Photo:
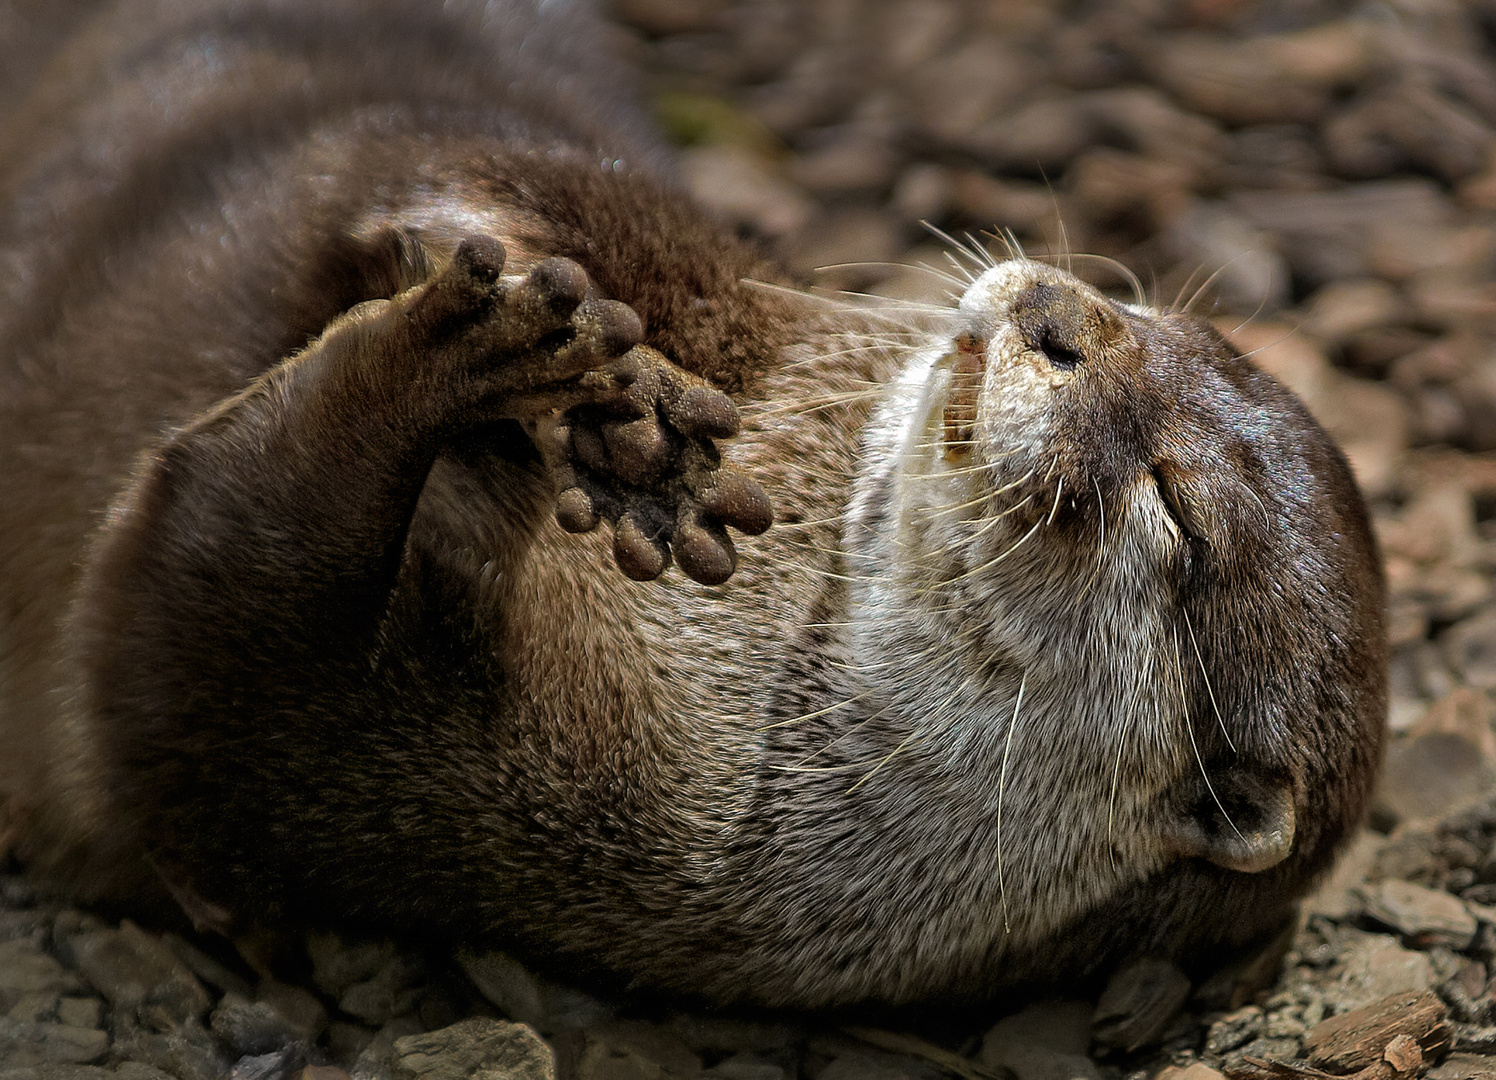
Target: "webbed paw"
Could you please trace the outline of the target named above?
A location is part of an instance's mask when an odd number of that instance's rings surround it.
[[[772,524],[772,508],[760,486],[737,469],[724,464],[713,440],[735,436],[741,420],[728,395],[671,363],[664,355],[647,346],[636,346],[620,359],[580,377],[580,389],[592,399],[569,408],[550,432],[548,449],[561,489],[557,507],[558,522],[569,532],[587,532],[606,519],[614,525],[614,556],[622,572],[637,580],[654,580],[675,560],[687,575],[704,584],[721,584],[736,570],[736,552],[727,528],[754,536]]]
[[[497,239],[478,237],[461,242],[450,265],[419,291],[406,312],[416,341],[424,341],[433,370],[466,389],[464,395],[476,400],[503,401],[507,410],[521,417],[545,406],[553,395],[547,389],[621,356],[643,338],[642,324],[627,304],[588,296],[589,278],[577,263],[560,257],[543,260],[521,275],[504,276],[505,250]]]
[[[770,502],[758,484],[722,461],[714,441],[737,434],[741,418],[728,395],[678,367],[657,350],[638,344],[644,333],[637,315],[624,303],[590,297],[587,274],[570,259],[546,259],[521,276],[503,276],[504,248],[496,239],[464,240],[447,268],[424,287],[406,312],[418,340],[424,339],[438,371],[469,389],[458,397],[489,405],[475,410],[449,401],[449,412],[458,416],[496,412],[522,420],[539,442],[558,480],[557,519],[568,532],[588,532],[605,519],[613,525],[615,558],[622,572],[637,580],[654,580],[675,560],[687,575],[704,584],[721,584],[736,570],[736,555],[728,527],[753,536],[773,523]]]

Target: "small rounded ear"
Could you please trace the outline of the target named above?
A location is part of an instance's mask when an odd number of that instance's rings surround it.
[[[1291,784],[1287,778],[1256,776],[1247,767],[1238,766],[1214,772],[1206,783],[1201,777],[1182,805],[1171,805],[1166,837],[1177,853],[1185,857],[1203,858],[1223,868],[1246,873],[1257,873],[1277,865],[1291,854],[1295,837],[1295,814]]]

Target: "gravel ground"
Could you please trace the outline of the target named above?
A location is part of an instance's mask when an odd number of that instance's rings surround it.
[[[257,979],[225,944],[157,934],[52,902],[16,876],[0,877],[0,1080],[424,1077],[728,1078],[746,1080],[965,1077],[1174,1079],[1496,1077],[1496,598],[1496,79],[1496,1],[1120,0],[1116,3],[1039,0],[613,0],[622,47],[637,54],[696,195],[744,231],[761,236],[818,286],[939,300],[954,250],[936,231],[1038,256],[1074,254],[1074,267],[1103,287],[1131,288],[1107,256],[1132,269],[1151,300],[1205,311],[1302,397],[1346,449],[1374,509],[1391,586],[1393,740],[1374,816],[1291,934],[1248,967],[1191,989],[1172,968],[1142,965],[1118,976],[1101,1000],[1050,1001],[923,1036],[845,1026],[813,1017],[694,1016],[544,985],[504,958],[423,957],[384,943],[308,939],[294,984]]]

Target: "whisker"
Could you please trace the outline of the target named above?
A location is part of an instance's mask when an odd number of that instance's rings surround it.
[[[943,230],[929,222],[922,220],[920,224],[928,231],[946,243],[957,252],[965,255],[972,265],[980,268],[984,268],[984,261],[981,256],[969,250],[958,240]],[[968,281],[974,281],[975,277],[971,276],[968,269],[957,262],[957,269],[967,276]]]
[[[995,268],[998,264],[984,243],[980,241],[969,231],[964,234],[968,244],[968,248],[974,255],[978,256],[985,269]]]
[[[775,771],[787,773],[831,774],[855,771],[866,767],[860,762],[853,762],[840,765],[815,767],[795,765],[774,765],[768,766]]]
[[[1287,328],[1283,334],[1270,341],[1266,342],[1254,349],[1241,351],[1240,355],[1247,360],[1253,357],[1297,336],[1302,331],[1302,324],[1297,324]],[[1234,330],[1228,332],[1227,336],[1246,325],[1245,321]]]
[[[1266,304],[1268,293],[1265,292],[1254,311],[1244,319],[1232,330],[1228,332],[1227,336],[1238,332],[1253,322],[1262,312]],[[1293,333],[1297,333],[1302,328],[1299,324],[1293,328],[1289,335],[1285,335],[1285,339]],[[1244,353],[1243,356],[1249,356],[1249,353]]]
[[[1003,846],[1003,813],[1005,785],[1010,753],[1014,739],[1020,708],[1025,692],[1027,671],[1024,670],[1005,741],[1000,770],[995,832],[996,862],[1005,933],[1011,933],[1004,873]]]
[[[1000,555],[993,558],[971,569],[937,584],[931,591],[945,590],[958,583],[980,573],[987,571],[1010,556],[1035,534],[1044,523],[1044,518],[1039,518],[1026,534]]]
[[[1180,307],[1185,291],[1190,288],[1193,284],[1197,275],[1203,267],[1197,267],[1192,270],[1180,287],[1173,301],[1168,310],[1188,310]]]
[[[874,691],[868,690],[849,698],[818,710],[792,718],[778,721],[757,727],[755,731],[761,732],[795,724],[820,717],[850,705],[871,695]]]
[[[1078,598],[1084,598],[1098,579],[1104,562],[1106,545],[1106,529],[1104,501],[1097,477],[1092,477],[1098,500],[1097,504],[1100,523],[1100,532],[1096,565],[1092,574],[1081,591]]]
[[[1016,448],[998,453],[985,452],[982,460],[971,465],[953,469],[947,468],[937,473],[918,474],[908,479],[921,479],[954,476],[970,471],[992,470],[999,462],[1024,452]],[[982,441],[975,439],[947,441],[943,435],[935,435],[929,438],[919,440],[913,444],[914,449],[929,450],[952,446],[980,446]]]
[[[994,494],[990,492],[983,492],[964,502],[937,505],[917,508],[920,513],[932,518],[956,512],[989,502]]]
[[[876,560],[878,556],[872,553],[848,551],[839,548],[827,547],[804,541],[789,540],[785,542],[797,549],[852,559],[858,559],[870,561]]]
[[[749,403],[739,407],[739,411],[745,416],[763,417],[768,416],[805,415],[849,404],[884,397],[881,385],[877,390],[855,391],[811,401],[795,401],[777,404],[767,402]]]
[[[1034,493],[1031,492],[1016,504],[1001,512],[993,515],[969,538],[968,542],[974,542],[979,540],[990,530],[1007,517],[1032,501]]]
[[[965,282],[936,268],[923,263],[906,263],[890,260],[869,260],[827,264],[814,267],[815,273],[824,273],[837,270],[879,269],[916,270],[925,271],[953,285],[964,287]],[[881,297],[877,294],[854,291],[838,290],[838,294],[886,300],[900,304],[924,308],[933,307],[942,311],[946,310],[935,305],[923,304],[903,298]]]
[[[959,273],[964,274],[967,285],[974,284],[976,277],[962,264],[951,253],[947,252],[943,255],[948,261]]]
[[[1037,470],[1037,464],[1021,477],[1007,484],[993,490],[991,494],[996,495],[1002,494],[1028,481],[1034,474]]]
[[[963,291],[969,285],[969,281],[951,274],[922,260],[911,266],[928,272],[937,278]],[[960,294],[948,294],[955,300]]]
[[[840,524],[842,520],[841,515],[826,518],[794,522],[783,522],[777,521],[773,524],[776,532],[792,529],[812,528]]]
[[[889,297],[871,293],[844,291],[833,293],[803,290],[776,283],[744,278],[739,283],[749,287],[771,292],[823,307],[852,312],[876,319],[912,336],[919,332],[918,328],[910,326],[908,316],[914,314],[926,319],[950,318],[953,313],[951,306],[897,297]],[[865,264],[838,264],[853,268],[859,265],[886,265],[909,269],[926,269],[937,275],[943,273],[937,269],[900,263],[875,263]],[[964,289],[965,283],[955,279],[954,284]],[[835,265],[823,269],[836,269]]]
[[[1125,741],[1119,733],[1116,757],[1114,763],[1114,770],[1109,798],[1107,831],[1108,849],[1112,869],[1115,874],[1117,869],[1116,852],[1116,846],[1114,838],[1114,827],[1116,803],[1119,786],[1121,764]]]
[[[806,566],[794,560],[776,558],[765,551],[759,560],[771,566],[780,567],[797,572],[809,574],[821,579],[839,581],[847,583],[854,583],[862,579],[852,575],[839,573],[812,566]]]
[[[887,755],[878,762],[871,770],[848,789],[848,794],[856,790],[869,780],[880,770],[885,766],[917,737],[920,732],[917,727]]]
[[[1266,506],[1251,486],[1237,477],[1231,477],[1232,481],[1248,493],[1257,504],[1263,515],[1264,525],[1267,530],[1271,531],[1273,527],[1272,519]]]
[[[835,736],[818,749],[803,757],[798,764],[801,771],[813,771],[840,772],[862,767],[862,762],[849,762],[842,766],[835,766],[818,769],[805,765],[813,758],[833,748],[844,739],[857,733],[867,724],[883,715],[881,711],[855,723]]]
[[[1223,716],[1220,710],[1204,664],[1203,658],[1187,609],[1180,608],[1184,619],[1204,682],[1211,702],[1213,711],[1228,745],[1235,755],[1237,750],[1225,725]]]
[[[792,361],[783,365],[780,370],[790,370],[825,363],[829,361],[876,352],[888,353],[912,349],[910,345],[897,338],[882,338],[872,334],[865,334],[864,340],[834,351],[818,352],[803,359]],[[872,380],[856,380],[860,382],[872,382]]]
[[[1063,489],[1064,479],[1063,474],[1059,479],[1057,483],[1056,493],[1053,505],[1046,521],[1046,524],[1052,524],[1058,509],[1061,499]]]
[[[1001,244],[1007,254],[1008,260],[1017,261],[1030,261],[1030,257],[1024,249],[1015,231],[1011,227],[1007,227],[995,232],[984,231],[983,235],[991,237],[994,242]],[[998,264],[994,261],[994,266]]]
[[[1216,792],[1205,768],[1194,733],[1187,702],[1185,695],[1182,659],[1176,625],[1174,632],[1174,638],[1181,705],[1181,714],[1202,778],[1213,800],[1224,818],[1245,845],[1245,838],[1230,816]]]
[[[1224,264],[1206,278],[1186,303],[1182,311],[1187,314],[1191,313],[1195,305],[1212,285],[1235,260],[1233,259]]]
[[[1149,307],[1145,291],[1141,281],[1131,269],[1115,258],[1094,253],[1074,253],[1069,258],[1087,260],[1098,263],[1113,270],[1127,282],[1132,291],[1136,304],[1141,307]]]

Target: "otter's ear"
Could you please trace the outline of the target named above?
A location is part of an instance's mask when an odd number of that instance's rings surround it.
[[[1291,784],[1286,778],[1260,777],[1243,766],[1213,772],[1208,785],[1199,779],[1182,805],[1172,807],[1167,840],[1180,856],[1202,858],[1227,869],[1253,874],[1268,869],[1285,860],[1292,851],[1295,834],[1295,815]]]

